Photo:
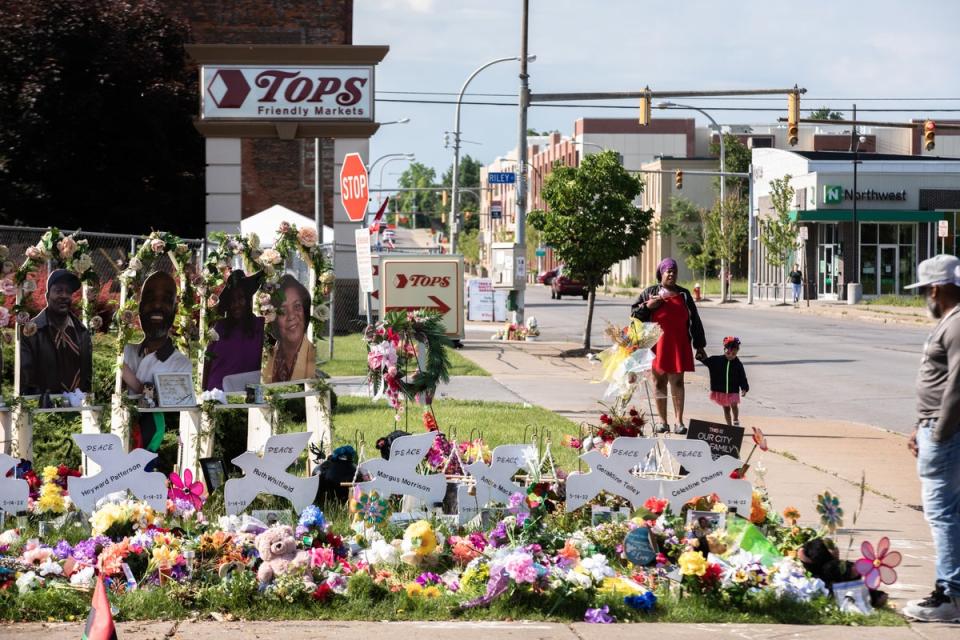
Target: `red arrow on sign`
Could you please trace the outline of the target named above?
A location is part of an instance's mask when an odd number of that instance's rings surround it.
[[[398,273],[395,278],[395,284],[396,288],[404,288],[408,281],[407,277],[403,273]]]
[[[429,310],[436,310],[445,315],[451,309],[444,301],[437,297],[432,295],[427,297],[435,303],[435,306],[393,306],[385,308],[385,312],[398,311],[414,311],[422,309]]]

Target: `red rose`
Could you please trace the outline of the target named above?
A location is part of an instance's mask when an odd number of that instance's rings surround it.
[[[329,597],[332,592],[331,586],[325,582],[320,584],[312,594],[313,598],[318,601],[325,602]]]

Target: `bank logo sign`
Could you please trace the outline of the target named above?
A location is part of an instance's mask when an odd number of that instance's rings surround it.
[[[824,191],[823,200],[824,204],[841,204],[844,196],[844,188],[840,185],[824,185],[823,189]]]
[[[206,119],[270,120],[373,121],[373,67],[307,66],[285,66],[269,67],[204,65],[201,70],[201,118]]]

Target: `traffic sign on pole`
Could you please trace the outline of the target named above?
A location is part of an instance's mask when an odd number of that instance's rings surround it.
[[[949,233],[949,222],[946,220],[940,220],[938,223],[938,238],[944,238],[948,237]]]
[[[340,181],[341,201],[350,221],[358,222],[363,220],[369,198],[368,173],[362,159],[358,153],[349,153],[344,158],[340,174]]]
[[[502,219],[502,201],[492,201],[490,207],[491,219],[493,220]]]

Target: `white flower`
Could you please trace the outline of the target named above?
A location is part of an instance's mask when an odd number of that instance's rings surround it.
[[[91,316],[88,326],[90,330],[94,331],[98,331],[102,327],[103,321],[101,316],[96,315],[92,317]]]
[[[130,259],[130,261],[127,267],[135,272],[139,271],[143,268],[143,264],[141,260],[135,257]]]
[[[42,585],[44,581],[33,571],[28,571],[20,576],[16,581],[16,585],[20,594],[26,593]]]
[[[385,564],[393,566],[399,564],[400,560],[400,555],[398,549],[393,545],[386,541],[382,540],[374,540],[369,548],[361,551],[360,556],[362,560],[370,565]]]
[[[5,260],[9,255],[9,248],[5,245],[0,244],[0,261]]]
[[[155,238],[150,241],[150,247],[152,251],[156,254],[160,254],[164,252],[166,244],[161,238]]]
[[[576,586],[584,588],[589,588],[592,584],[591,576],[588,574],[579,572],[574,570],[563,572],[563,579],[568,582]]]
[[[26,295],[35,291],[37,287],[37,285],[35,281],[31,279],[27,279],[23,281],[21,286],[22,290]]]
[[[227,399],[223,390],[215,389],[204,391],[201,395],[201,402],[207,402],[214,401],[223,404],[227,404]]]
[[[255,233],[250,233],[247,237],[247,241],[250,248],[255,251],[260,248],[260,240],[259,236]]]
[[[63,572],[61,565],[53,559],[49,559],[38,566],[40,576],[61,575]]]
[[[86,566],[75,573],[70,578],[70,584],[74,586],[91,588],[94,583],[94,567],[90,566]]]
[[[579,568],[589,574],[597,583],[607,577],[612,577],[616,574],[613,569],[608,565],[607,557],[602,554],[595,554],[581,560]]]
[[[19,531],[16,529],[9,529],[0,534],[0,546],[11,546],[19,542],[21,538]]]
[[[274,249],[265,249],[260,257],[260,263],[265,266],[271,267],[269,266],[279,265],[282,261],[282,257],[279,252]]]
[[[313,317],[319,322],[325,322],[329,317],[329,307],[324,304],[317,304],[315,307]]]
[[[207,337],[210,342],[214,342],[219,341],[220,337],[218,333],[214,328],[210,328],[207,332]]]
[[[83,254],[76,260],[74,264],[75,270],[78,274],[82,274],[91,269],[93,265],[93,261],[89,254]]]

